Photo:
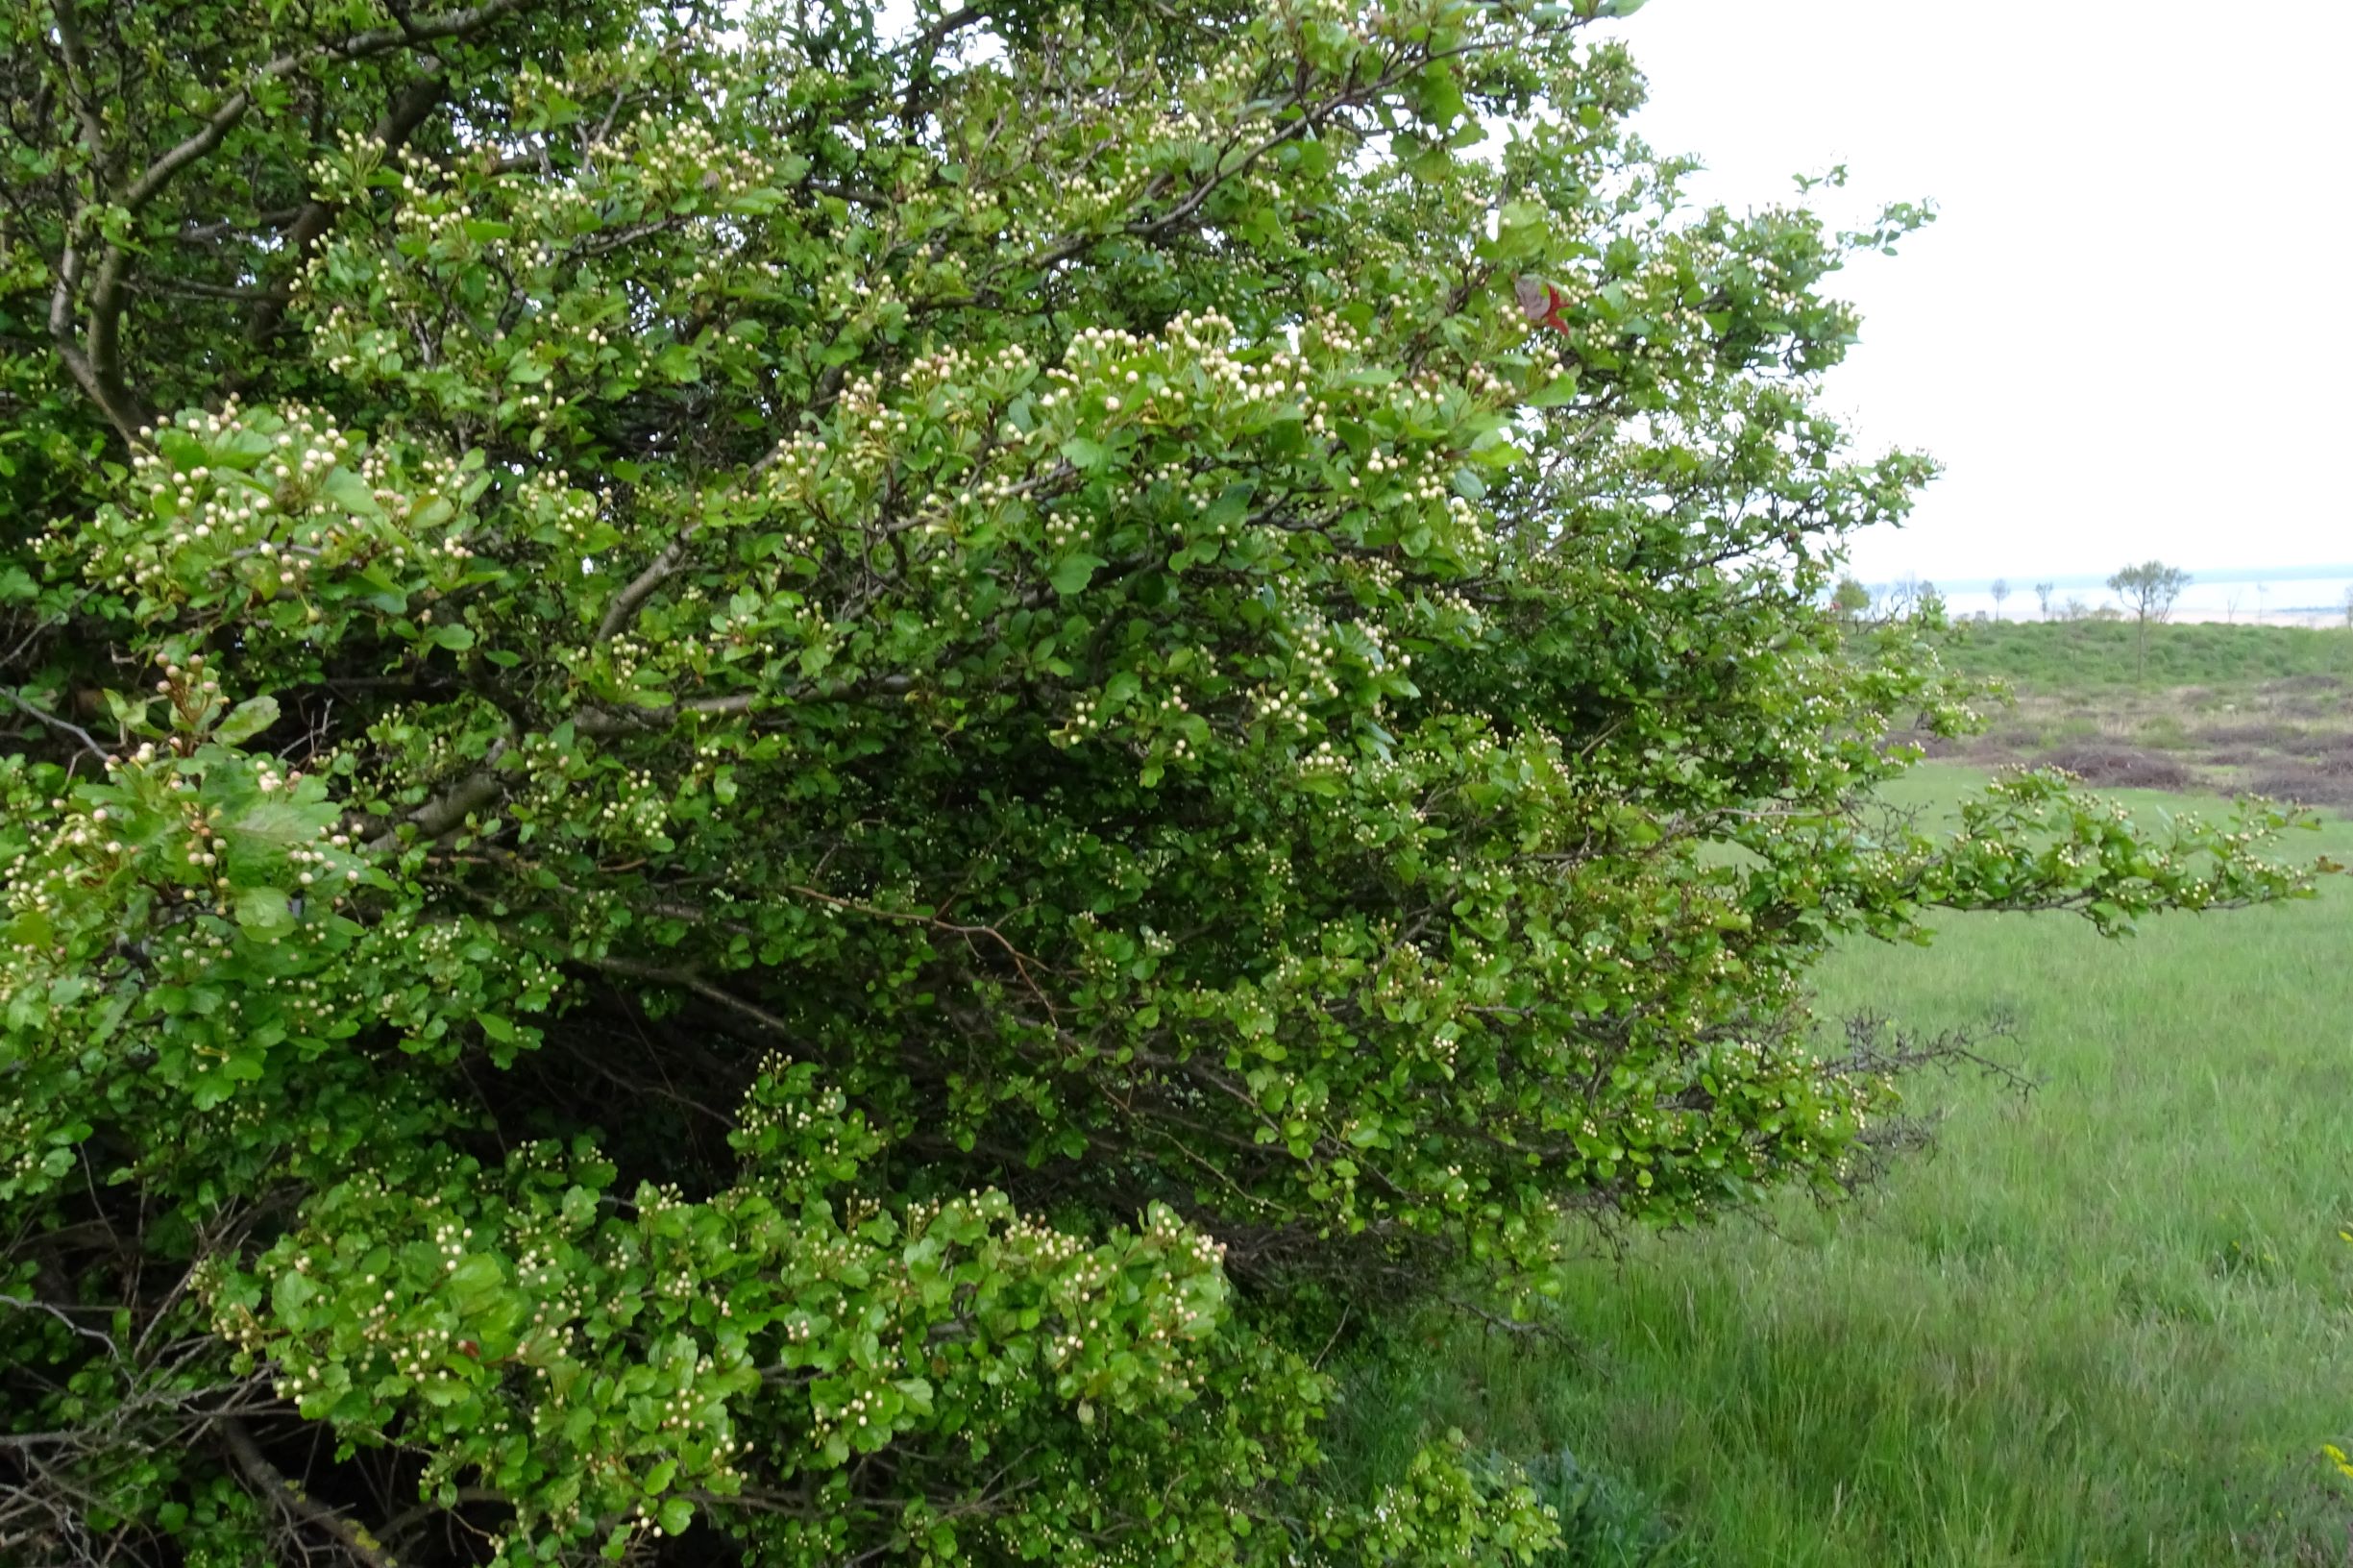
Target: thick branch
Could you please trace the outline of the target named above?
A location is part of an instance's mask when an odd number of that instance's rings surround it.
[[[104,372],[77,339],[73,330],[73,304],[85,268],[81,253],[69,242],[61,260],[58,277],[52,295],[48,325],[53,344],[76,383],[115,429],[127,445],[137,445],[141,439],[139,431],[148,422],[126,387]],[[120,309],[118,282],[114,308]]]
[[[292,1518],[314,1525],[330,1533],[353,1558],[369,1568],[393,1568],[393,1558],[365,1530],[302,1492],[268,1459],[247,1427],[240,1420],[228,1419],[219,1423],[229,1450],[239,1470],[279,1508]]]
[[[250,110],[258,89],[266,83],[310,65],[354,61],[473,33],[531,0],[490,0],[471,9],[404,21],[401,27],[365,30],[338,41],[282,54],[261,66],[245,86],[231,94],[197,131],[155,159],[116,196],[116,204],[135,216],[155,200],[180,173],[214,150]],[[75,342],[73,303],[83,275],[79,254],[70,244],[61,259],[49,322],[52,339],[75,380],[130,446],[138,444],[148,417],[120,372],[119,321],[128,297],[132,249],[125,241],[109,243],[93,276],[83,342]],[[411,104],[412,88],[396,102],[388,118],[413,112],[409,130],[430,110],[432,100]],[[321,213],[305,242],[323,230],[330,214]]]
[[[573,717],[576,734],[602,737],[638,733],[661,728],[688,716],[729,718],[751,712],[762,698],[750,693],[731,696],[687,699],[657,708],[624,711],[582,709]]]
[[[211,151],[239,123],[250,109],[257,89],[264,83],[313,63],[368,58],[398,48],[469,34],[527,4],[529,0],[486,0],[485,4],[463,11],[411,20],[406,26],[368,30],[336,42],[280,56],[259,68],[251,85],[232,95],[198,131],[157,159],[122,194],[122,204],[135,212],[154,199],[181,171]]]
[[[425,73],[397,94],[373,132],[373,139],[388,151],[401,147],[440,103],[448,90],[437,62],[429,62]],[[286,248],[298,265],[307,257],[310,247],[331,228],[337,208],[334,204],[315,198],[300,208],[286,232]],[[287,297],[274,291],[249,318],[246,332],[248,346],[258,347],[266,343],[283,318]]]
[[[655,558],[616,595],[601,621],[596,634],[598,641],[608,640],[626,625],[646,600],[678,568],[692,533],[690,529],[672,541]]]
[[[601,738],[652,732],[689,717],[730,718],[752,713],[765,706],[775,707],[806,700],[850,700],[872,697],[900,697],[916,688],[916,678],[905,674],[890,674],[831,687],[797,684],[762,693],[745,693],[681,699],[662,706],[621,709],[583,707],[572,715],[576,734]]]
[[[466,816],[498,798],[503,787],[498,776],[498,767],[510,747],[504,738],[493,744],[481,766],[440,796],[417,808],[404,821],[417,829],[421,839],[435,839],[462,823]],[[390,848],[399,841],[399,825],[388,828],[368,841],[367,847],[373,851]]]

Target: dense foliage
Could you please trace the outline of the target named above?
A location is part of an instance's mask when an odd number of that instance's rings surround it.
[[[1868,1164],[1885,1061],[1818,1050],[1804,974],[1842,932],[1908,938],[1934,907],[2084,908],[2102,923],[2293,892],[2248,823],[2143,831],[2048,776],[2005,780],[1936,840],[1864,811],[1894,723],[1967,722],[1903,627],[1844,649],[1823,605],[1847,532],[1902,512],[1924,459],[1855,460],[1814,393],[1855,324],[1822,289],[1851,249],[1889,245],[1922,214],[1834,236],[1804,211],[1698,211],[1622,125],[1640,82],[1585,0],[922,6],[898,29],[846,0],[692,12],[518,0],[429,15],[380,0],[11,0],[1,35],[0,361],[6,944],[0,969],[0,1543],[53,1561],[632,1560],[1464,1563],[1528,1559],[1554,1527],[1509,1469],[1439,1441],[1371,1496],[1342,1495],[1317,1457],[1326,1347],[1370,1307],[1442,1296],[1498,1315],[1542,1286],[1575,1213],[1677,1221]],[[1520,275],[1558,289],[1557,332],[1514,308]]]

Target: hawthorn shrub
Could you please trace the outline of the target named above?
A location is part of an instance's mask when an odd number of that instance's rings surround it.
[[[1347,1315],[1445,1298],[1502,1316],[1541,1292],[1576,1216],[1687,1221],[1789,1184],[1836,1187],[1870,1158],[1887,1060],[1817,1049],[1804,976],[1840,935],[1914,939],[1934,908],[2080,909],[2104,924],[2298,892],[2263,847],[2278,815],[2143,830],[2053,774],[2006,777],[1939,838],[1866,815],[1892,723],[1969,722],[1907,627],[1843,644],[1826,605],[1850,531],[1901,515],[1926,460],[1856,457],[1815,396],[1855,328],[1825,286],[1849,253],[1892,245],[1923,213],[1839,235],[1803,210],[1699,211],[1623,125],[1641,83],[1590,0],[919,5],[901,27],[846,0],[712,10],[499,0],[432,15],[380,0],[38,2],[6,12],[0,277],[5,942],[0,996],[0,1555],[55,1562],[1525,1563],[1557,1533],[1521,1476],[1439,1441],[1372,1495],[1346,1495],[1318,1456],[1326,1350]],[[1534,329],[1513,302],[1527,277],[1558,296]]]

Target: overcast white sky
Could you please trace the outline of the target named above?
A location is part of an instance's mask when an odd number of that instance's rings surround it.
[[[1791,174],[1847,162],[1853,205],[1929,196],[1942,217],[1892,260],[1869,257],[1842,277],[1865,314],[1864,344],[1831,382],[1833,399],[1873,443],[1924,447],[1949,466],[1903,530],[1863,539],[1854,565],[1869,581],[1917,574],[1939,580],[2097,572],[2151,555],[2194,569],[2353,562],[2353,0],[2055,0],[1996,9],[1950,0],[1655,0],[1620,26],[1652,82],[1653,101],[1636,125],[1660,150],[1700,154],[1711,167],[1695,193],[1739,206],[1789,199]]]

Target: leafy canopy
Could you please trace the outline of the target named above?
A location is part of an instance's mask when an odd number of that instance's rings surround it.
[[[2181,592],[2194,580],[2189,573],[2154,559],[2121,568],[2107,579],[2106,586],[2120,596],[2139,623],[2165,622]]]
[[[846,0],[695,11],[505,0],[442,12],[250,0],[16,0],[1,24],[0,397],[9,740],[0,761],[0,1541],[51,1561],[978,1561],[1447,1564],[1531,1560],[1555,1529],[1509,1468],[1438,1441],[1369,1497],[1340,1490],[1318,1456],[1326,1346],[1364,1308],[1445,1298],[1496,1312],[1543,1289],[1576,1214],[1677,1221],[1861,1172],[1895,1126],[1882,1058],[1818,1048],[1805,972],[1841,935],[1917,940],[1936,908],[2078,908],[2102,923],[2288,894],[2300,881],[2258,854],[2277,816],[2142,829],[2051,775],[2007,777],[1934,838],[1859,803],[1908,757],[1890,726],[1969,721],[1900,624],[1842,643],[1826,604],[1847,533],[1901,515],[1926,461],[1855,455],[1815,395],[1856,326],[1825,286],[1851,251],[1891,246],[1923,213],[1835,235],[1803,210],[1702,211],[1622,125],[1641,84],[1588,0],[920,5],[896,32]],[[1522,275],[1558,292],[1556,332],[1514,307]]]

